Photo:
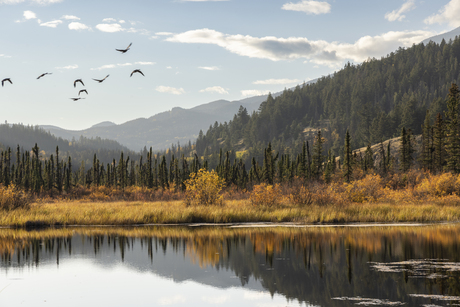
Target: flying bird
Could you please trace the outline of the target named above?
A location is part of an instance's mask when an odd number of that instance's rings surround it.
[[[78,79],[74,81],[74,87],[76,87],[76,83],[79,82],[84,86],[84,84],[82,80],[80,79]]]
[[[37,79],[39,79],[45,76],[46,75],[51,74],[53,73],[49,73],[48,72],[44,73],[37,77]]]
[[[94,79],[94,78],[92,79],[100,83],[104,81],[108,76],[109,78],[109,75],[108,75],[102,79]]]
[[[11,80],[9,79],[11,78],[6,78],[2,80],[2,87],[3,87],[5,82],[7,81],[11,83],[12,84],[13,84]]]
[[[132,44],[131,42],[128,47],[125,49],[116,49],[114,50],[118,51],[122,53],[126,53],[130,48]]]
[[[70,98],[71,100],[76,101],[80,100],[81,99],[86,99],[84,98],[79,97],[77,98]]]
[[[84,92],[84,93],[88,94],[87,90],[85,89],[81,90],[80,90],[78,94],[80,97],[80,93]]]
[[[134,73],[139,73],[144,76],[144,75],[140,69],[137,69],[133,70],[130,76],[131,78]]]

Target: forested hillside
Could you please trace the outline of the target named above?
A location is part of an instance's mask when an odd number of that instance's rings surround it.
[[[33,148],[35,144],[38,144],[41,156],[46,157],[56,152],[56,147],[58,147],[62,157],[71,156],[76,166],[78,166],[82,160],[88,165],[92,163],[94,154],[97,154],[100,160],[105,163],[112,162],[113,158],[118,158],[121,151],[134,157],[140,156],[126,147],[121,145],[117,142],[112,140],[102,139],[100,137],[90,138],[81,137],[77,139],[68,140],[56,137],[37,126],[26,126],[19,124],[0,124],[0,146],[4,149],[9,147],[14,149],[18,146],[24,150],[29,151]]]
[[[319,128],[323,132],[325,153],[331,148],[334,155],[340,155],[343,147],[345,134],[348,129],[352,137],[352,149],[379,142],[401,134],[402,127],[412,130],[412,134],[420,134],[426,112],[429,108],[433,122],[436,114],[446,111],[445,99],[452,83],[459,80],[460,39],[456,37],[455,41],[414,45],[407,49],[401,48],[380,59],[370,59],[359,65],[349,63],[342,69],[332,75],[318,79],[316,83],[296,87],[294,90],[285,90],[283,94],[275,98],[270,95],[261,105],[258,112],[250,114],[242,107],[229,124],[214,125],[205,133],[200,133],[196,143],[197,155],[208,157],[219,150],[246,150],[248,157],[262,158],[264,149],[270,141],[273,149],[282,153],[300,153],[304,140],[313,140]]]

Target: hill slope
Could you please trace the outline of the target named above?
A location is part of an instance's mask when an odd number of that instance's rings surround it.
[[[445,98],[452,83],[460,79],[459,71],[460,53],[460,38],[449,43],[437,44],[432,42],[426,45],[420,44],[407,49],[401,48],[381,59],[371,59],[359,65],[348,64],[341,70],[330,76],[319,79],[316,83],[297,87],[293,90],[286,90],[278,97],[269,96],[266,101],[261,104],[259,112],[250,116],[243,114],[239,115],[227,125],[221,125],[208,130],[204,135],[197,139],[197,150],[199,155],[217,153],[222,146],[224,150],[241,149],[249,150],[248,156],[263,157],[263,149],[268,142],[272,142],[272,146],[276,151],[299,152],[304,140],[311,140],[321,128],[324,141],[323,149],[332,149],[334,154],[339,155],[343,147],[345,134],[348,129],[352,137],[352,145],[355,149],[400,135],[402,126],[419,135],[428,108],[432,123],[437,113],[443,113],[446,108]]]

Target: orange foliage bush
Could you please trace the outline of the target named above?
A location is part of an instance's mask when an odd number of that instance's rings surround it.
[[[284,193],[289,195],[290,202],[297,206],[308,206],[312,204],[313,198],[312,200],[313,195],[312,191],[308,188],[310,187],[305,186],[304,182],[296,178],[293,182],[288,192],[289,193]]]
[[[373,174],[367,174],[363,179],[352,181],[351,183],[345,184],[346,195],[349,200],[360,203],[365,202],[374,202],[381,198],[384,193],[382,179],[379,175]]]
[[[275,207],[279,205],[281,200],[281,193],[279,185],[275,184],[276,185],[269,185],[262,183],[254,186],[252,193],[250,195],[250,201],[253,206],[260,207],[265,207],[270,208]]]
[[[415,192],[418,196],[433,195],[431,196],[441,197],[454,194],[459,194],[460,190],[460,177],[451,173],[444,173],[437,175],[431,175],[427,178],[423,179],[421,183],[414,188]]]

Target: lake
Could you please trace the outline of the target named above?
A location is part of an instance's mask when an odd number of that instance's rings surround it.
[[[87,227],[36,230],[30,231],[24,230],[0,229],[0,306],[265,306],[460,306],[460,224],[441,224],[435,225],[378,226],[363,227],[349,226],[327,227],[267,227],[155,226],[119,228],[115,227]]]

